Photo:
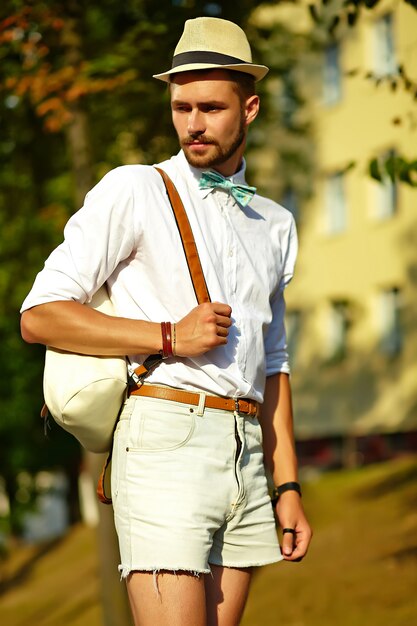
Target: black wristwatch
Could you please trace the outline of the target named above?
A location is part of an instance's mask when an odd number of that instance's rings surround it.
[[[300,497],[302,496],[301,487],[298,482],[293,481],[291,482],[287,482],[277,486],[273,489],[271,497],[271,501],[274,507],[278,501],[280,496],[287,491],[296,491]]]

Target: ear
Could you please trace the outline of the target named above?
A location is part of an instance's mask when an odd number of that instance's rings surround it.
[[[256,118],[259,112],[260,104],[260,99],[258,95],[251,95],[246,101],[245,107],[245,111],[246,125],[251,124]]]

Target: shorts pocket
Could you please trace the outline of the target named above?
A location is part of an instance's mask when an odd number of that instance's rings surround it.
[[[148,452],[173,450],[183,446],[189,441],[193,434],[195,426],[194,412],[187,407],[168,402],[155,401],[147,399],[141,406],[139,411],[135,409],[130,421],[129,451]]]

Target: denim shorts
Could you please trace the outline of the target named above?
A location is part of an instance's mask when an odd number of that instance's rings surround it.
[[[282,560],[263,462],[262,435],[258,419],[234,412],[205,408],[159,399],[131,396],[126,402],[115,432],[111,475],[113,506],[121,556],[120,573],[125,578],[131,571],[187,571],[195,574],[210,573],[210,564],[239,568],[263,565]]]

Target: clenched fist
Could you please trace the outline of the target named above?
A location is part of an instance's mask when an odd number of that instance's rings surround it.
[[[176,324],[176,355],[190,357],[195,356],[199,356],[218,346],[226,344],[230,326],[231,326],[231,308],[229,305],[217,302],[200,304],[189,313]]]

